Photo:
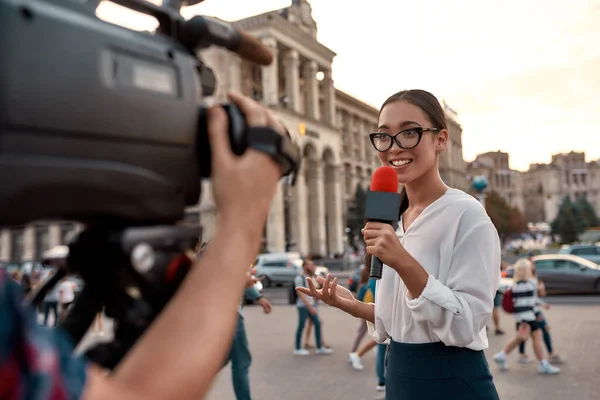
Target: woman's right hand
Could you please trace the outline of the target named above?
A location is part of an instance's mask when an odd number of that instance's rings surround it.
[[[308,288],[302,287],[297,287],[296,290],[314,298],[320,300],[329,305],[340,309],[348,313],[352,314],[352,310],[357,306],[359,302],[346,287],[338,286],[338,278],[332,278],[330,274],[328,274],[326,279],[320,276],[316,278],[318,282],[322,287],[319,289],[316,288],[311,279],[307,279]]]

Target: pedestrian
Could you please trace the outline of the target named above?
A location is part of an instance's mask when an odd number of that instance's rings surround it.
[[[449,188],[440,177],[438,167],[440,154],[445,150],[449,137],[444,111],[438,101],[432,94],[422,90],[408,90],[394,94],[384,102],[379,114],[378,131],[368,135],[382,164],[395,169],[399,183],[403,185],[397,228],[385,223],[369,221],[362,231],[368,252],[384,263],[382,277],[376,284],[377,294],[374,305],[361,302],[329,275],[322,283],[322,289],[316,289],[309,280],[309,289],[298,289],[371,324],[374,339],[379,343],[389,342],[386,376],[386,398],[391,400],[468,399],[495,400],[499,398],[483,350],[488,347],[486,324],[492,315],[494,295],[498,287],[501,249],[498,233],[481,203],[461,190]]]
[[[237,400],[251,400],[249,371],[252,359],[245,328],[244,319],[242,312],[243,304],[245,299],[255,302],[261,305],[265,314],[269,314],[272,309],[271,303],[256,289],[255,284],[258,280],[249,273],[243,297],[238,308],[238,319],[235,333],[231,348],[226,364],[231,362],[231,369],[234,392]]]
[[[298,323],[295,340],[294,355],[301,356],[310,355],[309,351],[301,346],[302,334],[307,319],[310,318],[313,324],[314,328],[316,344],[315,354],[322,355],[327,355],[333,353],[333,349],[325,347],[322,342],[321,331],[321,326],[316,304],[315,297],[307,296],[303,293],[299,292],[296,302],[298,313]],[[308,281],[312,281],[312,277],[315,273],[315,266],[311,259],[304,259],[302,273],[294,278],[294,286],[308,288]]]
[[[551,334],[550,333],[550,327],[544,314],[541,308],[549,309],[550,305],[540,300],[540,297],[546,296],[546,290],[544,282],[536,276],[535,262],[533,260],[534,253],[530,251],[527,257],[530,263],[532,276],[532,280],[537,287],[537,294],[538,302],[534,309],[540,329],[541,329],[544,343],[548,353],[549,362],[554,365],[561,364],[565,362],[564,358],[554,352],[554,347]],[[519,351],[520,357],[519,362],[522,364],[526,364],[531,361],[525,351],[525,346],[527,339],[519,344]]]
[[[511,353],[520,343],[531,337],[533,341],[534,352],[539,363],[538,371],[542,374],[554,375],[559,373],[560,369],[550,364],[544,354],[542,344],[542,332],[535,311],[535,307],[538,303],[537,292],[537,282],[532,279],[532,275],[530,263],[527,259],[523,258],[517,261],[514,266],[514,284],[511,291],[514,305],[514,316],[516,323],[517,335],[506,344],[504,350],[494,355],[495,362],[500,366],[501,370],[507,370],[507,355]]]

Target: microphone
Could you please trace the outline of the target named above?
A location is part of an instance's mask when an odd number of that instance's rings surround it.
[[[366,213],[365,217],[367,221],[373,221],[391,224],[399,220],[399,212],[401,200],[398,191],[399,188],[397,175],[393,167],[387,166],[383,166],[378,168],[374,171],[369,191],[366,196]],[[381,279],[383,264],[377,257],[372,257],[371,261],[370,278]]]

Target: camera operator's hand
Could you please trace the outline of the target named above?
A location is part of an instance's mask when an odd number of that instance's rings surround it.
[[[229,142],[227,116],[221,108],[212,108],[208,115],[209,133],[212,155],[212,174],[215,201],[218,208],[218,224],[215,236],[192,267],[176,293],[152,325],[123,360],[111,377],[117,383],[151,399],[199,399],[205,396],[218,372],[222,368],[231,344],[238,318],[237,310],[247,281],[249,267],[258,252],[266,219],[281,173],[280,167],[267,155],[250,148],[240,157],[232,153]],[[230,99],[243,111],[249,126],[267,126],[283,134],[285,130],[268,110],[249,98],[231,93]]]
[[[213,107],[208,114],[208,130],[212,156],[212,177],[215,201],[219,212],[220,224],[233,223],[259,240],[262,236],[263,228],[276,187],[277,182],[281,177],[281,171],[278,165],[271,157],[257,150],[249,149],[240,157],[236,156],[231,150],[228,134],[228,122],[226,114],[221,107]],[[269,127],[282,134],[286,133],[285,129],[274,117],[270,111],[250,98],[232,92],[229,97],[232,102],[236,104],[245,116],[248,127]]]

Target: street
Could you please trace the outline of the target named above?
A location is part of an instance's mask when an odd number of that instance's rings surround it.
[[[376,392],[375,361],[375,352],[368,353],[363,360],[365,367],[363,371],[354,371],[346,361],[359,323],[356,319],[326,305],[320,306],[324,337],[328,344],[335,349],[335,354],[327,356],[294,357],[292,353],[297,319],[296,307],[287,304],[287,292],[284,287],[265,289],[265,294],[274,304],[272,314],[265,315],[261,307],[254,305],[246,306],[243,311],[248,338],[253,360],[250,373],[253,398],[264,400],[301,400],[312,399],[325,400],[384,399],[383,393]],[[537,364],[520,365],[516,349],[509,357],[510,367],[509,372],[500,372],[490,356],[503,348],[514,328],[514,321],[511,316],[501,312],[501,326],[508,333],[501,336],[489,335],[490,347],[486,352],[501,400],[587,400],[600,399],[600,307],[600,296],[594,295],[575,296],[562,295],[545,298],[552,307],[546,312],[556,352],[567,359],[561,367],[561,374],[554,376],[542,376],[537,373]],[[219,373],[207,400],[234,400],[229,364]],[[104,328],[105,336],[101,338],[88,334],[78,348],[82,349],[95,342],[110,340],[111,320],[105,319]],[[527,343],[527,354],[533,358],[531,343]]]
[[[244,314],[249,342],[253,357],[251,376],[253,398],[265,400],[324,399],[330,400],[345,399],[383,399],[383,394],[375,391],[375,353],[371,352],[364,357],[365,370],[359,372],[353,370],[346,360],[359,322],[348,315],[324,305],[320,309],[325,339],[336,351],[332,356],[293,357],[292,353],[297,317],[295,306],[287,305],[287,296],[284,288],[272,288],[265,291],[266,296],[273,299],[274,306],[272,314],[264,315],[261,308],[253,305],[245,307]],[[514,321],[509,315],[502,313],[502,327],[508,333],[502,336],[490,335],[490,349],[486,352],[501,399],[506,400],[526,399],[531,400],[577,400],[600,399],[600,334],[600,298],[596,296],[557,296],[548,299],[552,306],[546,313],[557,352],[568,360],[558,376],[542,376],[537,373],[537,364],[522,365],[517,362],[517,350],[509,356],[511,371],[501,373],[491,359],[492,354],[502,349],[514,328]],[[208,400],[235,400],[230,377],[230,365],[219,374]],[[532,347],[527,343],[528,356],[533,357]]]

